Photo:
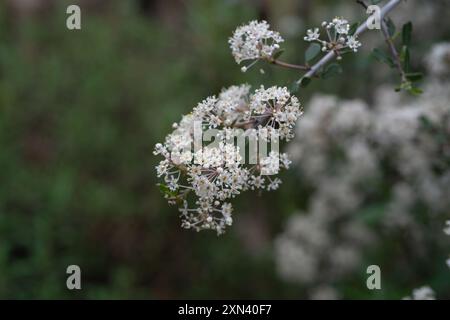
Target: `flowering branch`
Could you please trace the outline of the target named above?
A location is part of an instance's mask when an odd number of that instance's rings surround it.
[[[174,131],[166,136],[164,143],[158,143],[155,147],[154,154],[164,157],[156,168],[157,174],[163,181],[159,186],[170,204],[178,204],[183,227],[187,229],[202,230],[214,230],[221,235],[227,226],[233,225],[231,199],[248,190],[276,190],[282,182],[277,176],[280,168],[287,170],[291,162],[286,154],[279,154],[278,147],[280,141],[288,141],[294,137],[294,127],[302,112],[299,99],[285,87],[274,86],[267,88],[263,86],[253,91],[248,84],[226,88],[218,96],[211,96],[198,103],[188,115],[183,116],[180,122],[173,125]],[[357,37],[368,28],[368,20],[358,27],[342,18],[336,17],[330,22],[323,22],[321,26],[325,31],[326,40],[321,39],[319,28],[309,29],[304,40],[312,43],[305,53],[305,65],[292,64],[278,60],[282,52],[279,44],[285,41],[278,32],[269,29],[269,24],[265,21],[252,21],[237,28],[228,41],[235,61],[239,64],[250,59],[251,63],[240,68],[244,72],[261,60],[282,67],[307,72],[299,81],[317,76],[325,76],[331,71],[335,71],[331,64],[321,71],[324,66],[334,58],[341,59],[343,54],[350,52],[357,52],[361,44]],[[390,0],[381,10],[381,20],[399,4],[401,0]],[[310,67],[309,62],[316,58],[320,52],[326,53],[318,62]],[[245,155],[247,144],[250,148],[248,162]],[[212,138],[214,143],[205,144]]]
[[[398,71],[401,78],[402,83],[403,83],[407,82],[406,74],[402,66],[400,56],[396,48],[393,40],[390,34],[389,33],[389,29],[385,18],[382,18],[380,24],[381,22],[381,27],[382,33],[384,37],[388,47],[394,60],[395,67],[396,67]],[[362,6],[363,6],[367,11],[368,7],[363,0],[357,0],[356,2]]]
[[[332,60],[338,56],[335,51],[331,51],[326,55],[314,65],[311,68],[304,76],[304,77],[297,82],[300,83],[303,78],[310,78],[314,76],[320,69]],[[382,22],[387,15],[387,14],[393,10],[396,6],[400,4],[401,0],[391,0],[380,10],[380,17]],[[369,18],[359,26],[353,36],[358,36],[364,32],[368,29]]]
[[[401,60],[400,62],[400,57],[396,48],[390,35],[389,36],[388,28],[385,21],[383,20],[382,19],[381,24],[382,32],[385,38],[385,40],[391,52],[392,57],[394,58],[394,62],[396,66],[401,77],[402,82],[406,82],[407,80],[405,72],[402,67]]]

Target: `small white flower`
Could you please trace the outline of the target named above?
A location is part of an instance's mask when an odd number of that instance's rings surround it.
[[[318,40],[320,36],[319,29],[320,28],[315,28],[313,29],[309,29],[307,30],[307,34],[304,38],[305,41],[309,41],[309,42],[313,41]]]
[[[166,182],[168,183],[168,187],[171,191],[175,191],[179,188],[178,183],[178,179],[173,176],[169,176],[171,177]]]
[[[350,30],[350,26],[347,20],[340,18],[336,18],[332,20],[336,31],[339,34],[348,34],[349,30]]]
[[[346,43],[349,48],[355,52],[357,52],[358,48],[361,46],[361,42],[359,42],[355,36],[349,36]]]
[[[281,154],[280,158],[280,162],[281,162],[284,168],[289,169],[289,167],[292,162],[288,157],[288,154],[286,153],[282,153],[284,154]]]
[[[275,178],[275,179],[271,181],[269,185],[267,186],[267,190],[269,191],[273,190],[277,190],[278,189],[280,184],[281,184],[281,180],[279,178]]]

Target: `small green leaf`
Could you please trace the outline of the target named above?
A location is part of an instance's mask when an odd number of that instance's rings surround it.
[[[338,74],[342,73],[342,67],[337,63],[332,63],[327,66],[326,66],[324,70],[321,74],[321,76],[323,79],[327,79]]]
[[[349,31],[349,35],[352,35],[350,36],[354,35],[354,34],[356,31],[359,25],[359,22],[357,22],[353,23],[350,27]]]
[[[383,51],[377,48],[375,48],[372,52],[372,56],[377,60],[382,63],[388,64],[391,68],[395,68],[395,64],[392,58],[389,56]]]
[[[173,197],[177,195],[177,192],[175,191],[171,191],[167,185],[160,183],[159,182],[158,186],[161,192],[165,195],[170,196],[168,197]]]
[[[158,184],[157,184],[160,190],[163,194],[166,194],[169,190],[168,186],[164,184],[160,183]]]
[[[272,56],[274,60],[278,59],[285,51],[286,50],[282,49],[278,51]]]
[[[404,23],[402,30],[402,42],[404,46],[409,46],[411,41],[412,25],[412,24],[413,23],[409,22],[405,24]]]
[[[307,77],[302,77],[304,78],[300,79],[300,86],[304,88],[308,86],[311,81],[311,78]]]
[[[308,48],[305,53],[305,61],[308,62],[314,59],[321,51],[321,46],[317,43],[312,43]]]
[[[290,92],[292,93],[296,93],[298,92],[300,87],[300,83],[298,81],[294,81],[291,85],[290,88]]]
[[[389,18],[387,19],[386,20],[386,24],[388,31],[389,37],[391,37],[391,38],[395,35],[396,29],[396,27],[393,21]]]
[[[408,73],[405,75],[407,79],[411,81],[411,82],[415,82],[419,81],[423,78],[423,74],[419,72],[414,72],[416,73]]]
[[[410,93],[417,96],[417,95],[421,95],[423,92],[424,91],[419,88],[415,87],[411,87],[409,90],[409,94]]]
[[[402,52],[400,56],[401,60],[403,63],[403,69],[406,71],[404,72],[409,72],[410,68],[410,57],[409,48],[406,46],[405,46],[402,48]]]

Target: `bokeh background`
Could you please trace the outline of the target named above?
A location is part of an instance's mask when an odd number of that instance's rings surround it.
[[[283,257],[283,240],[293,216],[308,216],[315,190],[306,179],[300,156],[292,169],[282,174],[283,185],[277,192],[258,194],[247,193],[235,201],[234,225],[220,238],[213,232],[195,232],[181,229],[177,209],[168,206],[159,191],[154,168],[160,160],[152,154],[153,146],[164,139],[172,125],[204,98],[230,85],[242,83],[288,86],[300,77],[294,71],[259,65],[242,74],[230,54],[227,40],[237,26],[253,19],[266,19],[286,38],[284,60],[302,64],[305,45],[303,38],[306,29],[341,14],[354,22],[365,18],[364,10],[352,1],[273,0],[126,0],[57,1],[45,0],[3,0],[0,6],[0,298],[29,299],[234,298],[283,298],[400,299],[421,285],[428,285],[436,291],[437,298],[450,298],[450,269],[444,264],[450,253],[450,239],[442,233],[445,220],[450,218],[450,208],[445,201],[450,185],[445,179],[431,186],[441,192],[434,201],[443,202],[437,213],[430,216],[427,205],[414,207],[414,228],[405,226],[385,232],[387,201],[396,183],[395,168],[385,168],[384,183],[365,182],[378,195],[351,208],[350,221],[362,219],[374,239],[369,246],[359,249],[358,262],[343,274],[316,265],[314,280],[295,275],[304,266],[295,262],[290,272]],[[343,74],[331,79],[316,81],[298,93],[307,115],[310,101],[320,95],[327,95],[343,101],[358,99],[370,108],[379,101],[379,87],[392,92],[397,80],[395,71],[376,61],[370,53],[373,48],[384,44],[381,35],[375,32],[363,36],[364,49],[356,55],[346,57],[343,62]],[[391,15],[398,26],[409,20],[414,22],[412,58],[414,68],[430,77],[427,58],[433,45],[450,41],[450,3],[446,0],[420,1],[410,0]],[[438,132],[432,130],[431,139],[440,139],[438,157],[443,163],[434,176],[440,178],[449,171],[450,120]],[[82,31],[66,30],[67,4],[79,4],[82,10]],[[69,291],[66,287],[66,267],[72,264],[80,265],[82,272],[82,290]],[[382,289],[370,291],[366,286],[366,267],[373,264],[379,265],[382,272]],[[433,82],[442,88],[443,102],[448,102],[448,77],[445,73]],[[327,157],[327,167],[342,161],[337,153]],[[334,257],[335,252],[332,247],[321,260]],[[396,94],[388,96],[388,102],[400,99]],[[428,236],[413,239],[417,232]],[[417,98],[402,95],[407,102]]]

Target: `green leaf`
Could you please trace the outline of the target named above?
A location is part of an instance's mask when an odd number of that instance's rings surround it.
[[[317,43],[312,43],[308,48],[305,53],[305,61],[308,62],[314,59],[321,51],[321,46]]]
[[[413,23],[409,22],[405,24],[404,23],[402,30],[402,42],[404,46],[409,46],[411,41],[412,28],[412,24]]]
[[[290,92],[292,93],[296,93],[298,92],[300,87],[300,83],[298,81],[294,81],[291,85],[290,88]]]
[[[391,37],[391,38],[395,35],[396,31],[396,27],[393,21],[391,21],[393,20],[389,18],[387,19],[386,20],[386,24],[388,31],[389,37]]]
[[[356,31],[359,25],[359,22],[357,22],[353,23],[350,27],[349,31],[349,35],[352,35],[350,36],[354,35],[354,34]]]
[[[423,92],[424,91],[419,88],[415,87],[411,87],[409,90],[409,94],[410,93],[413,95],[421,95]]]
[[[378,4],[382,1],[384,0],[371,0],[371,4],[375,4],[374,5]]]
[[[414,72],[416,73],[408,73],[405,75],[407,79],[411,81],[411,82],[415,82],[419,81],[423,78],[423,74],[419,72]]]
[[[384,63],[388,65],[392,68],[396,67],[395,66],[395,64],[392,58],[389,56],[383,51],[377,48],[375,48],[372,52],[372,56],[377,60],[382,63]]]
[[[159,182],[158,186],[161,192],[165,195],[170,196],[168,197],[173,197],[177,195],[177,192],[175,191],[171,191],[167,185],[160,183]]]
[[[273,59],[275,60],[279,58],[285,51],[286,50],[282,49],[278,51],[274,54],[273,55]]]
[[[311,80],[311,78],[307,77],[302,77],[304,78],[300,79],[300,86],[304,88],[308,86],[310,84]]]
[[[167,194],[169,191],[169,189],[167,185],[160,183],[158,184],[157,184],[160,190],[163,194]]]
[[[402,52],[400,57],[402,62],[403,62],[403,68],[405,72],[409,72],[410,68],[410,57],[409,48],[406,46],[405,45],[402,49]]]
[[[321,74],[321,76],[323,79],[327,79],[338,74],[342,73],[342,67],[337,63],[332,63],[327,66],[326,66],[324,70]]]

